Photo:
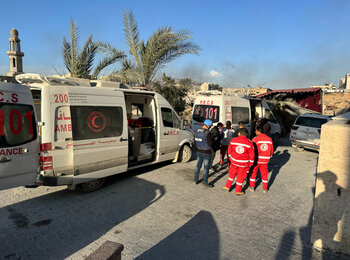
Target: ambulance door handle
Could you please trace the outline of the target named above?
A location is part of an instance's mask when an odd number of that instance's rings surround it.
[[[4,163],[10,161],[11,161],[11,159],[7,157],[2,157],[1,156],[0,163]]]
[[[121,142],[129,140],[126,138],[122,138],[121,136],[120,141]]]
[[[56,150],[62,150],[64,148],[59,146],[57,146],[52,147]]]
[[[163,135],[169,135],[169,133],[167,132],[163,132]]]

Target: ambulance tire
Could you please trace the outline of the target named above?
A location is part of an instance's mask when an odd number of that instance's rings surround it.
[[[279,143],[280,138],[280,134],[279,133],[275,133],[272,137],[272,139],[274,147],[277,147]]]
[[[180,153],[180,159],[179,161],[183,163],[189,162],[191,160],[192,156],[192,150],[190,146],[186,144],[182,146]]]
[[[103,185],[105,181],[105,178],[102,178],[94,180],[79,184],[79,190],[81,190],[83,192],[92,192],[97,190],[101,188]]]
[[[297,146],[293,149],[295,149],[295,151],[299,152],[303,152],[304,151],[304,147],[298,146]]]

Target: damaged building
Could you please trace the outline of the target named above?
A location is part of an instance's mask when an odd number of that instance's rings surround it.
[[[301,89],[297,89],[275,90],[259,95],[257,97],[265,100],[269,104],[283,129],[282,134],[287,135],[297,116],[301,114],[312,113],[322,113],[322,92],[321,88],[305,88]]]

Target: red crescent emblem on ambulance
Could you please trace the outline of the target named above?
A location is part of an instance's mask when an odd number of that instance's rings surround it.
[[[88,115],[87,122],[89,129],[94,132],[100,132],[104,130],[106,125],[106,119],[104,115],[100,112],[96,111],[93,111]]]
[[[98,117],[99,116],[94,116],[91,120],[91,122],[94,128],[99,128],[99,125],[96,124],[95,121]]]

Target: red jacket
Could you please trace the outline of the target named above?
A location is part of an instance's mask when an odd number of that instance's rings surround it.
[[[247,137],[243,136],[239,136],[237,137],[232,139],[230,142],[228,149],[228,155],[232,164],[237,166],[240,167],[249,167],[253,164],[254,160],[254,149],[252,141],[250,141]]]
[[[273,154],[273,144],[272,139],[265,134],[262,133],[255,137],[254,137],[252,141],[257,145],[258,151],[258,155],[259,155],[258,159],[258,163],[261,164],[267,164],[270,160]]]

